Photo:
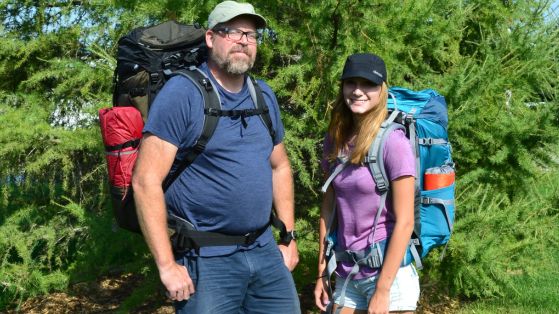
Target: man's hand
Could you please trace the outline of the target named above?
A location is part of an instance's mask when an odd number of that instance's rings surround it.
[[[194,285],[192,281],[186,268],[183,266],[174,262],[168,266],[164,268],[159,269],[160,278],[162,282],[167,290],[167,295],[171,300],[175,301],[179,301],[188,300],[195,291]]]
[[[289,245],[281,244],[278,245],[279,249],[282,254],[284,262],[289,271],[293,271],[299,261],[299,257],[296,243],[293,239],[292,241],[290,241]]]

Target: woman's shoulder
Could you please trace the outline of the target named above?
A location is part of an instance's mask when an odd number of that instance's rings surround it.
[[[401,157],[413,154],[410,140],[408,139],[404,130],[400,129],[396,129],[389,134],[385,143],[384,144],[384,150],[385,158],[392,156],[399,156]]]

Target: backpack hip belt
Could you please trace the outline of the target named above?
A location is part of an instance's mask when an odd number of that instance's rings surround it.
[[[174,215],[169,214],[168,219],[168,226],[175,231],[171,239],[173,249],[178,252],[183,252],[193,249],[198,251],[200,247],[217,246],[242,245],[247,246],[251,245],[272,225],[280,229],[285,233],[285,225],[272,213],[270,220],[266,225],[252,232],[247,233],[243,235],[235,235],[225,234],[217,232],[201,231],[195,229],[194,225],[186,220]]]

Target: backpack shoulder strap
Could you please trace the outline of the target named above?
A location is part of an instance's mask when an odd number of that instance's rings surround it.
[[[267,128],[273,141],[275,138],[275,133],[269,112],[269,109],[267,105],[263,96],[263,93],[261,88],[257,82],[253,77],[249,77],[248,82],[248,86],[250,95],[253,100],[256,109],[262,109],[262,113],[259,115],[264,124]]]
[[[191,163],[204,151],[207,144],[215,131],[219,120],[219,116],[207,115],[205,113],[204,117],[202,133],[195,143],[187,152],[184,159],[177,169],[165,179],[163,187],[165,191]],[[204,100],[204,111],[217,110],[221,110],[221,103],[219,95],[217,91],[213,86],[210,79],[201,71],[195,67],[189,67],[191,68],[179,70],[173,73],[175,75],[181,75],[192,81],[201,93]]]
[[[368,164],[370,171],[377,186],[381,194],[387,192],[389,188],[390,182],[385,170],[383,155],[385,143],[392,132],[397,129],[401,129],[405,131],[405,127],[401,124],[395,122],[396,118],[400,115],[401,111],[394,110],[386,120],[382,124],[373,142],[370,147],[367,155],[365,158],[364,163]]]

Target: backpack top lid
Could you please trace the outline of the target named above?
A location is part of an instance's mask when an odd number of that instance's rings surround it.
[[[122,40],[128,37],[131,41],[136,42],[148,48],[155,50],[171,50],[186,46],[192,46],[203,42],[205,37],[205,29],[198,24],[188,25],[181,24],[173,20],[172,20],[154,26],[134,29],[129,35],[123,37]]]
[[[399,110],[413,115],[414,119],[424,119],[432,121],[442,126],[446,131],[448,128],[448,117],[447,106],[445,98],[434,90],[432,89],[427,89],[419,91],[414,91],[401,87],[391,87],[389,90],[388,105],[388,109],[394,109],[395,107]],[[396,106],[394,103],[396,100]]]
[[[139,67],[143,68],[150,72],[156,72],[161,70],[163,66],[163,61],[169,59],[176,63],[182,62],[186,64],[195,65],[202,63],[207,55],[207,49],[205,43],[205,29],[198,24],[188,25],[181,24],[175,21],[169,21],[153,26],[136,28],[126,35],[120,38],[118,42],[117,65],[117,72],[119,76],[124,78],[137,73]]]

